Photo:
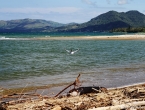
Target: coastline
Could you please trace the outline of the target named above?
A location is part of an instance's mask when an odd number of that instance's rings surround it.
[[[91,93],[77,96],[73,97],[74,96],[69,96],[69,98],[66,94],[66,91],[62,93],[57,97],[54,97],[55,95],[69,85],[71,82],[58,85],[60,84],[55,84],[51,86],[42,86],[36,87],[34,86],[30,87],[24,86],[26,87],[20,88],[8,89],[8,94],[2,93],[7,91],[0,92],[0,107],[3,106],[7,107],[6,108],[6,110],[21,110],[23,109],[36,110],[37,107],[41,108],[39,109],[45,108],[54,110],[59,107],[60,109],[57,110],[61,110],[65,108],[66,107],[70,108],[70,110],[78,110],[73,108],[81,107],[79,108],[81,108],[83,103],[84,104],[88,106],[84,108],[81,109],[88,109],[93,110],[93,108],[98,109],[100,109],[100,107],[112,107],[113,103],[114,105],[114,99],[117,103],[116,105],[130,103],[135,103],[144,101],[145,95],[145,82],[139,83],[133,83],[128,85],[124,85],[117,87],[108,88],[104,87],[109,91],[107,92]],[[68,94],[68,91],[72,89],[73,88],[68,88],[67,92]],[[86,87],[91,86],[93,85],[86,85]],[[144,110],[145,106],[144,105],[140,108],[144,107],[143,110]],[[73,102],[68,102],[68,100],[70,100]],[[98,86],[101,87],[102,85]],[[85,85],[82,86],[85,87]],[[134,96],[135,98],[135,99],[133,98]],[[89,105],[86,104],[90,103],[89,104]],[[135,106],[133,105],[132,105],[133,107]],[[97,96],[97,100],[96,98]],[[103,102],[103,106],[102,104]]]
[[[0,38],[0,40],[145,40],[145,34],[129,34],[131,35],[127,34],[123,34],[125,35],[103,35],[93,36],[89,35],[79,36],[75,35],[77,36],[73,35],[75,36],[58,36],[60,37],[56,36],[45,36],[45,37],[40,35],[40,36],[35,37],[31,38],[33,37],[28,38],[26,37],[27,38],[23,37],[20,38],[16,37],[17,38],[13,37],[15,38],[12,37],[8,38],[10,37],[5,37],[5,36]]]
[[[49,96],[52,97],[53,97],[53,95],[57,93],[62,89],[71,83],[71,82],[69,83],[53,84],[49,85],[39,86],[30,86],[26,87],[25,85],[25,87],[9,88],[8,89],[4,88],[0,88],[0,94],[1,92],[0,97],[3,93],[3,95],[9,95],[17,93],[27,93],[36,91],[34,92],[39,94],[40,92],[42,96],[48,94],[43,91],[46,91],[51,93],[49,94],[54,94]],[[135,86],[139,86],[145,84],[145,82],[140,82],[142,83],[136,83],[124,85],[115,87],[105,87],[109,90],[118,89],[129,87]],[[91,85],[87,84],[86,86],[93,86]],[[85,86],[85,84],[82,85]]]
[[[131,87],[136,86],[140,86],[145,84],[145,82],[140,82],[142,83],[136,83],[125,85],[120,86],[112,88],[108,88],[108,90],[118,89]]]
[[[66,37],[45,37],[33,38],[33,40],[145,40],[145,35],[141,35],[135,34],[137,35],[122,35],[108,36],[80,36]]]

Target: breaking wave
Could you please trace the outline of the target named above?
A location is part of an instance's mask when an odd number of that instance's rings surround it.
[[[0,36],[0,40],[32,40],[32,38],[11,38],[3,36]]]

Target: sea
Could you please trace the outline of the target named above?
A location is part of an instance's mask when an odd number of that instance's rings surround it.
[[[109,33],[101,32],[103,33],[96,32],[92,33],[86,32],[80,32],[76,33],[6,33],[0,34],[0,88],[16,88],[28,86],[40,86],[49,85],[70,83],[74,81],[78,74],[81,74],[80,79],[82,86],[101,86],[109,88],[123,86],[133,84],[141,83],[145,82],[145,40],[74,40],[40,40],[34,38],[59,37],[67,37],[78,36],[76,37],[85,36],[102,36],[127,35],[127,33]],[[79,49],[75,54],[70,54],[65,50],[76,50]]]

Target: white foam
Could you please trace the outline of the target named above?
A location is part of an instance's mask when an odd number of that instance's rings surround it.
[[[15,40],[17,38],[6,38],[5,36],[1,36],[3,37],[0,37],[0,40]]]
[[[0,39],[5,39],[5,36],[1,36]]]
[[[2,36],[1,38],[0,36],[0,40],[32,40],[29,38],[7,38],[4,36]]]

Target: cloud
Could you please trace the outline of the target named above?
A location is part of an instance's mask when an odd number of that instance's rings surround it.
[[[118,0],[118,5],[123,5],[128,3],[128,0]]]
[[[32,8],[26,7],[28,8],[0,8],[0,12],[3,13],[26,13],[24,14],[31,13],[36,13],[45,14],[54,13],[67,14],[74,13],[80,10],[80,8],[72,7],[63,7],[49,8]]]
[[[91,0],[81,0],[82,2],[92,6],[96,6],[95,7],[97,6],[96,2],[92,2]]]

